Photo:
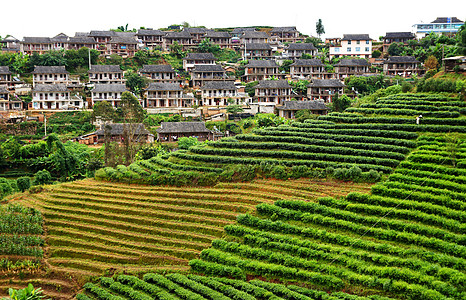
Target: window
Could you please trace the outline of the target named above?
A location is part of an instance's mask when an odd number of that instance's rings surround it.
[[[365,47],[365,51],[368,52],[370,51],[370,48],[369,47]]]
[[[360,47],[356,47],[356,52],[360,52]]]
[[[335,47],[337,48],[334,48],[334,52],[340,52],[340,48],[339,47]]]
[[[366,44],[369,44],[370,41],[368,40],[366,40]]]
[[[351,40],[349,40],[348,43],[348,45],[351,45]]]
[[[358,44],[359,46],[360,42],[359,39],[357,42],[356,40],[356,44]]]
[[[347,47],[347,52],[351,52],[351,47]]]

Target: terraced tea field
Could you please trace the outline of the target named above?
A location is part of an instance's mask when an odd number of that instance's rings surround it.
[[[343,196],[352,191],[368,192],[371,185],[330,180],[306,179],[284,181],[272,180],[261,180],[245,183],[221,183],[213,187],[198,188],[188,187],[148,186],[103,182],[88,179],[49,187],[47,191],[36,194],[25,194],[20,201],[25,205],[32,206],[40,211],[44,218],[46,249],[44,261],[50,272],[67,275],[76,278],[121,272],[136,274],[167,271],[182,272],[189,270],[188,262],[199,257],[201,251],[210,247],[213,240],[220,238],[224,235],[224,227],[235,223],[237,215],[246,213],[255,215],[255,207],[261,203],[272,203],[281,199],[299,199],[305,201],[312,201],[322,196]],[[31,276],[36,283],[47,291],[51,291],[55,285],[62,289],[64,295],[78,287],[75,281],[60,282],[52,275],[50,279]],[[20,286],[20,281],[16,280],[1,286]]]

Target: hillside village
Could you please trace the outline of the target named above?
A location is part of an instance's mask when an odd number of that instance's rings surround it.
[[[324,29],[320,21],[315,24],[319,37],[304,35],[295,27],[209,28],[174,25],[159,29],[118,27],[114,29],[18,39],[9,35],[1,40],[0,67],[0,300],[37,299],[119,300],[126,299],[259,299],[339,300],[466,299],[466,26],[462,19],[440,17],[429,23],[414,24],[411,32],[387,32],[379,38],[362,33],[348,33],[320,40]]]

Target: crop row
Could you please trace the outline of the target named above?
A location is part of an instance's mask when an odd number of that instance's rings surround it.
[[[404,116],[408,115],[415,116],[421,114],[425,117],[444,118],[455,118],[460,116],[460,113],[457,111],[428,111],[421,109],[412,109],[404,108],[406,109],[383,108],[349,108],[345,111],[350,112],[367,114],[390,115],[404,115]]]
[[[372,124],[383,123],[388,124],[409,125],[398,128],[408,131],[420,131],[443,132],[453,132],[458,131],[465,132],[461,127],[466,125],[466,120],[462,118],[424,118],[421,120],[419,125],[417,126],[415,117],[410,118],[396,117],[387,117],[383,116],[377,117],[365,117],[359,116],[355,113],[341,114],[319,116],[319,120],[353,124],[363,124],[367,123]]]
[[[466,107],[466,102],[462,101],[440,101],[418,100],[378,100],[377,99],[376,104],[389,104],[410,105],[419,105],[440,106],[449,106]]]
[[[198,166],[188,165],[176,164],[160,158],[161,157],[154,157],[148,160],[153,164],[162,166],[171,169],[181,170],[188,171],[193,171],[208,172],[219,173],[223,172],[223,169],[219,168],[214,168]]]
[[[406,110],[404,109],[421,111],[438,112],[459,112],[461,108],[453,106],[440,106],[435,103],[420,105],[422,104],[416,104],[412,103],[406,104],[396,104],[378,103],[372,104],[361,104],[359,108],[370,109],[386,109],[388,108],[396,110]]]

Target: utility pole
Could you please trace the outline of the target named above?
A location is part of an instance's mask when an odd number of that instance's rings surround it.
[[[90,48],[88,48],[88,57],[89,67],[89,71],[91,68],[91,61]]]
[[[47,136],[46,123],[46,116],[44,112],[44,136]]]

